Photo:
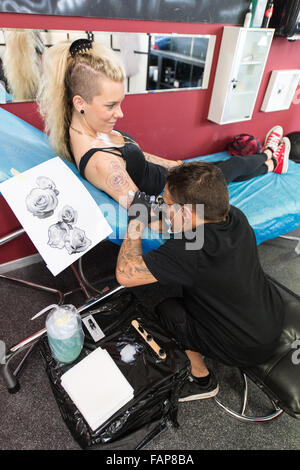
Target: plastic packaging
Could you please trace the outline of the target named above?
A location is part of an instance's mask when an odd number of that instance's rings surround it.
[[[177,417],[179,393],[190,372],[190,363],[182,348],[173,340],[169,338],[152,313],[130,293],[126,291],[102,302],[97,309],[87,312],[92,315],[106,335],[99,342],[95,342],[83,325],[86,334],[83,349],[80,357],[85,357],[99,347],[107,351],[126,378],[134,390],[134,398],[120,409],[96,430],[91,429],[61,384],[61,376],[71,367],[64,364],[59,364],[54,360],[46,336],[38,343],[52,390],[63,418],[74,438],[83,449],[106,450],[126,450],[141,449],[155,436],[169,426],[178,427]],[[166,359],[160,358],[130,323],[135,318],[167,353]]]
[[[67,364],[73,362],[79,355],[82,349],[84,340],[84,335],[81,323],[81,318],[75,307],[72,305],[65,305],[61,306],[55,305],[51,305],[47,309],[53,307],[46,319],[46,327],[49,345],[53,356],[57,361]]]

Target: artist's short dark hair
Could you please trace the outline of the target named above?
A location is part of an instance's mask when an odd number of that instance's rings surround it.
[[[214,221],[218,221],[223,219],[227,216],[230,207],[228,189],[226,181],[222,172],[217,166],[209,162],[201,162],[197,161],[184,163],[179,166],[172,167],[169,171],[167,175],[166,183],[171,196],[174,202],[181,204],[192,204],[195,210],[197,204],[204,204],[204,216],[205,220]]]

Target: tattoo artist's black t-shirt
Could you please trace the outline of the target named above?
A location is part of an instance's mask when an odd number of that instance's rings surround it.
[[[261,362],[262,357],[276,344],[281,332],[283,323],[282,300],[279,293],[266,277],[259,263],[255,235],[244,214],[238,208],[232,207],[225,222],[217,223],[209,223],[204,225],[204,243],[202,249],[188,250],[186,244],[191,242],[189,233],[187,238],[167,240],[164,245],[143,255],[143,259],[153,276],[162,284],[176,283],[183,285],[183,299],[185,307],[194,324],[194,337],[190,338],[197,351],[197,338],[201,338],[201,342],[206,345],[208,350],[218,350],[221,357],[228,358],[228,363],[250,363]]]

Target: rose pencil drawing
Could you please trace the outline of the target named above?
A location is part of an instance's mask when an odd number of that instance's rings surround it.
[[[36,179],[36,183],[38,186],[38,188],[33,188],[27,196],[25,202],[27,209],[30,212],[35,216],[42,219],[49,217],[53,214],[58,204],[57,196],[59,193],[55,186],[55,183],[47,177],[41,176]]]
[[[60,213],[59,214],[59,218],[64,222],[68,224],[72,224],[76,223],[77,219],[77,212],[70,206],[64,206]]]
[[[51,247],[61,249],[65,247],[69,254],[78,253],[85,251],[92,243],[86,236],[84,230],[77,227],[73,227],[77,220],[77,212],[70,206],[64,206],[59,215],[60,219],[57,223],[50,226],[48,230],[48,236],[49,238],[48,243]]]
[[[48,230],[48,245],[54,248],[61,249],[65,248],[69,254],[84,252],[92,243],[86,236],[85,231],[73,225],[77,222],[78,215],[76,210],[69,205],[65,205],[58,215],[58,222],[50,226]],[[59,193],[53,180],[45,176],[40,176],[35,179],[37,187],[32,189],[25,199],[27,209],[35,216],[42,219],[52,216],[58,205],[58,199],[57,197]]]
[[[42,189],[52,189],[57,196],[59,193],[59,192],[56,188],[56,186],[54,182],[49,178],[45,176],[38,176],[36,180],[37,185]]]
[[[70,229],[66,223],[62,222],[58,222],[58,223],[51,225],[48,230],[48,236],[49,238],[48,243],[51,247],[61,249],[65,247],[65,240],[70,230]]]
[[[65,247],[67,250],[69,254],[78,253],[85,251],[91,244],[91,240],[89,240],[86,236],[84,231],[76,227],[73,228],[65,238]]]

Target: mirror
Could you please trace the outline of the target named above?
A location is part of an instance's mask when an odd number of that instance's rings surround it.
[[[148,93],[186,89],[204,89],[208,87],[209,78],[215,43],[215,36],[209,35],[191,35],[111,32],[89,31],[71,31],[15,29],[3,28],[0,32],[0,104],[24,101],[34,101],[36,94],[42,62],[42,56],[44,49],[58,42],[86,37],[112,48],[119,57],[124,65],[126,76],[126,94]]]

